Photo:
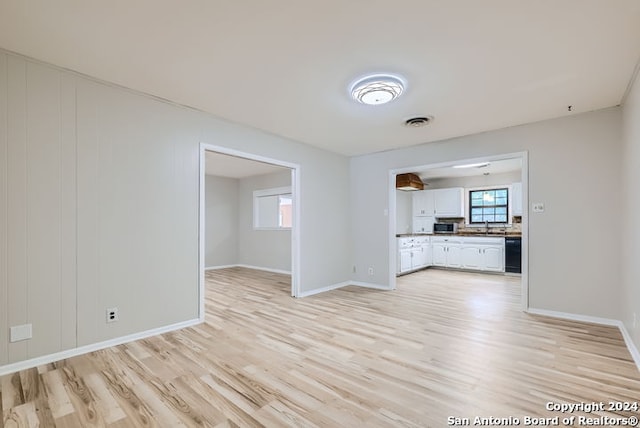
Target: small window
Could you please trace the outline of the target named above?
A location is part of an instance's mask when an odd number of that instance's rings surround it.
[[[469,191],[469,212],[470,224],[479,223],[508,223],[508,188],[498,188],[496,189]]]
[[[291,187],[278,188],[259,190],[254,191],[254,229],[290,229],[292,226],[293,209]]]

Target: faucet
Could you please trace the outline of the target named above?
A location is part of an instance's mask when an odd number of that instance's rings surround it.
[[[489,227],[488,223],[489,224],[488,220],[485,220],[485,235],[488,235],[489,231]]]

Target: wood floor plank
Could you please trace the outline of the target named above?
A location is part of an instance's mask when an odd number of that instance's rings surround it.
[[[396,291],[388,292],[351,286],[302,299],[291,299],[289,277],[239,267],[206,272],[206,321],[201,325],[145,339],[0,377],[0,426],[74,427],[101,426],[117,428],[181,426],[208,427],[252,427],[271,426],[320,427],[446,427],[448,417],[487,417],[558,416],[544,408],[547,402],[572,403],[640,400],[640,375],[617,328],[527,314],[520,311],[520,285],[518,277],[430,269],[398,278]],[[638,412],[596,412],[596,416],[638,416]],[[578,410],[572,415],[595,416]]]

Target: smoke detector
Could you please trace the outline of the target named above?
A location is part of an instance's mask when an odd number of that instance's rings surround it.
[[[420,127],[425,126],[429,124],[434,120],[433,116],[420,116],[418,117],[413,117],[406,120],[405,119],[404,125],[408,127]]]

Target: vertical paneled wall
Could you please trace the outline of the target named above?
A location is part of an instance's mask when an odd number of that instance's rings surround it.
[[[198,124],[186,110],[98,83],[14,55],[0,54],[0,366],[194,319],[198,317]],[[27,324],[32,325],[32,339],[10,342],[10,328]],[[106,308],[119,307],[120,322],[106,323]]]
[[[5,335],[3,342],[6,346],[5,362],[14,362],[75,347],[75,210],[75,120],[74,97],[71,83],[59,71],[12,56],[2,54],[3,110],[2,170],[3,174],[2,198],[3,236],[3,289],[4,305],[3,334],[8,335],[9,327],[32,324],[33,339],[10,343]]]

